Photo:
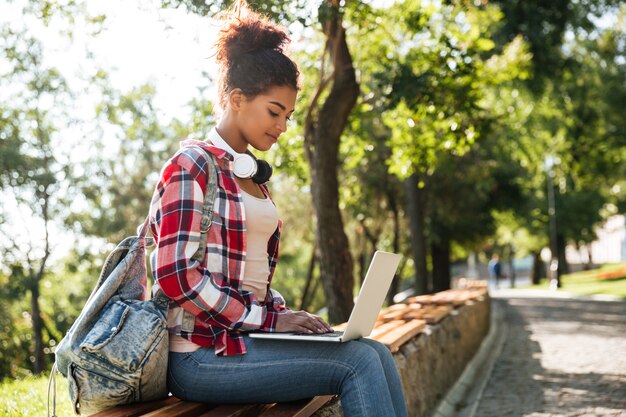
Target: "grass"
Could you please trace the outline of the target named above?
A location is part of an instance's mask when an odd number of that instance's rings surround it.
[[[0,383],[0,398],[2,398],[0,405],[0,417],[19,417],[46,416],[47,389],[48,383],[48,375],[37,377],[30,377],[19,380],[6,379]],[[57,375],[57,387],[56,414],[60,417],[70,417],[74,415],[70,402],[68,389],[66,379],[60,375]],[[50,411],[52,415],[52,399]]]
[[[581,295],[606,294],[626,298],[626,263],[608,264],[597,269],[586,271],[582,271],[561,276],[561,290]],[[550,283],[545,279],[541,284],[532,286],[532,288],[548,289]]]

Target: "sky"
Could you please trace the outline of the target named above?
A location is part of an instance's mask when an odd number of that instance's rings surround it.
[[[207,83],[202,78],[202,71],[214,73],[216,68],[210,55],[217,31],[217,26],[207,18],[188,13],[183,9],[161,9],[157,2],[142,0],[101,0],[89,3],[90,9],[106,15],[105,28],[97,37],[83,37],[81,44],[94,54],[96,64],[100,67],[109,69],[113,85],[124,91],[151,80],[157,87],[157,105],[163,108],[167,114],[174,116],[182,116],[181,109],[188,100],[195,95],[197,86]],[[75,44],[72,52],[78,59],[82,54]],[[60,53],[57,58],[64,59]]]
[[[210,19],[189,13],[182,9],[161,9],[159,1],[145,0],[90,0],[84,3],[91,15],[105,14],[106,18],[102,32],[96,36],[89,36],[89,25],[78,17],[72,39],[60,33],[66,26],[63,21],[53,19],[48,27],[33,17],[24,16],[21,11],[26,0],[0,1],[0,24],[10,24],[13,29],[25,28],[43,42],[45,65],[59,69],[75,92],[89,87],[85,80],[98,69],[109,71],[112,87],[124,92],[149,81],[156,86],[155,104],[166,118],[177,117],[183,119],[187,115],[184,106],[193,97],[198,95],[197,87],[209,84],[203,77],[203,71],[215,74],[216,68],[211,55],[218,28]],[[18,244],[27,246],[32,237],[43,237],[43,222],[34,218],[9,195],[2,195],[4,208],[8,208],[11,215],[11,225],[22,224],[17,229],[21,234]],[[51,225],[51,232],[54,247],[53,260],[64,255],[73,243],[62,229],[55,225]],[[74,115],[86,120],[94,116],[94,109],[98,97],[88,94],[81,94],[73,109]],[[92,152],[83,132],[69,130],[64,135],[63,143],[74,147],[76,153]],[[93,58],[86,59],[88,53]]]
[[[175,115],[182,114],[180,109],[196,92],[196,87],[207,83],[202,78],[202,71],[215,72],[216,67],[211,57],[211,50],[218,28],[210,19],[186,12],[183,8],[175,9],[161,9],[159,1],[147,0],[92,0],[84,2],[90,15],[105,14],[106,18],[102,32],[96,36],[88,36],[89,28],[80,15],[76,20],[74,34],[71,42],[67,36],[58,33],[67,26],[59,19],[53,19],[48,28],[34,18],[22,15],[21,8],[25,1],[0,2],[0,22],[9,22],[14,28],[25,27],[44,42],[46,63],[61,70],[64,76],[78,85],[77,74],[88,72],[97,66],[110,72],[113,86],[124,91],[148,81],[154,82],[157,87],[159,98],[158,105]],[[93,56],[93,63],[85,58],[88,52]]]
[[[112,73],[112,81],[122,89],[128,89],[149,80],[155,81],[160,98],[159,104],[171,114],[179,114],[178,109],[195,94],[196,86],[207,83],[202,78],[202,71],[214,73],[216,68],[211,57],[211,47],[215,40],[218,27],[207,18],[188,13],[182,9],[162,9],[145,1],[129,0],[108,0],[98,2],[108,17],[107,27],[101,35],[92,40],[93,44],[91,49],[101,61],[102,66],[107,63],[118,70]]]

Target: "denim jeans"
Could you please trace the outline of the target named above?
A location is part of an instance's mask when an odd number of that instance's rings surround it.
[[[208,403],[267,403],[289,401],[321,395],[339,394],[345,417],[364,416],[378,417],[391,416],[407,416],[401,383],[392,355],[384,345],[369,339],[359,339],[344,343],[289,341],[254,339],[245,336],[247,353],[243,355],[220,357],[215,356],[213,348],[202,348],[192,353],[180,353],[170,352],[168,372],[168,385],[171,393],[182,399]]]

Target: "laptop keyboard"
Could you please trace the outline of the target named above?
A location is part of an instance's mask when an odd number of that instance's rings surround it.
[[[333,331],[335,332],[323,333],[294,333],[297,335],[311,336],[320,337],[337,337],[343,335],[344,331]]]

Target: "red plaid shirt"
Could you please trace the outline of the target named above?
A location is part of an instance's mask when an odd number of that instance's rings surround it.
[[[217,355],[245,354],[246,350],[241,332],[260,329],[271,332],[275,330],[277,314],[287,311],[284,300],[279,293],[269,288],[265,300],[258,300],[253,293],[242,288],[242,283],[246,253],[246,223],[242,197],[231,168],[232,157],[224,151],[200,141],[190,140],[181,143],[181,149],[165,164],[154,193],[150,208],[151,228],[157,247],[152,256],[152,268],[157,284],[171,300],[168,316],[168,326],[170,334],[175,334],[201,346],[209,347],[214,346]],[[192,146],[199,146],[214,155],[218,174],[218,186],[211,226],[207,235],[206,264],[191,259],[199,246],[200,225],[207,178],[207,162],[204,154]],[[268,260],[270,268],[270,284],[276,265],[281,224],[280,220],[277,229],[268,242]],[[184,325],[186,311],[194,315],[192,326]],[[269,192],[265,186],[261,186],[262,191],[270,198]]]

